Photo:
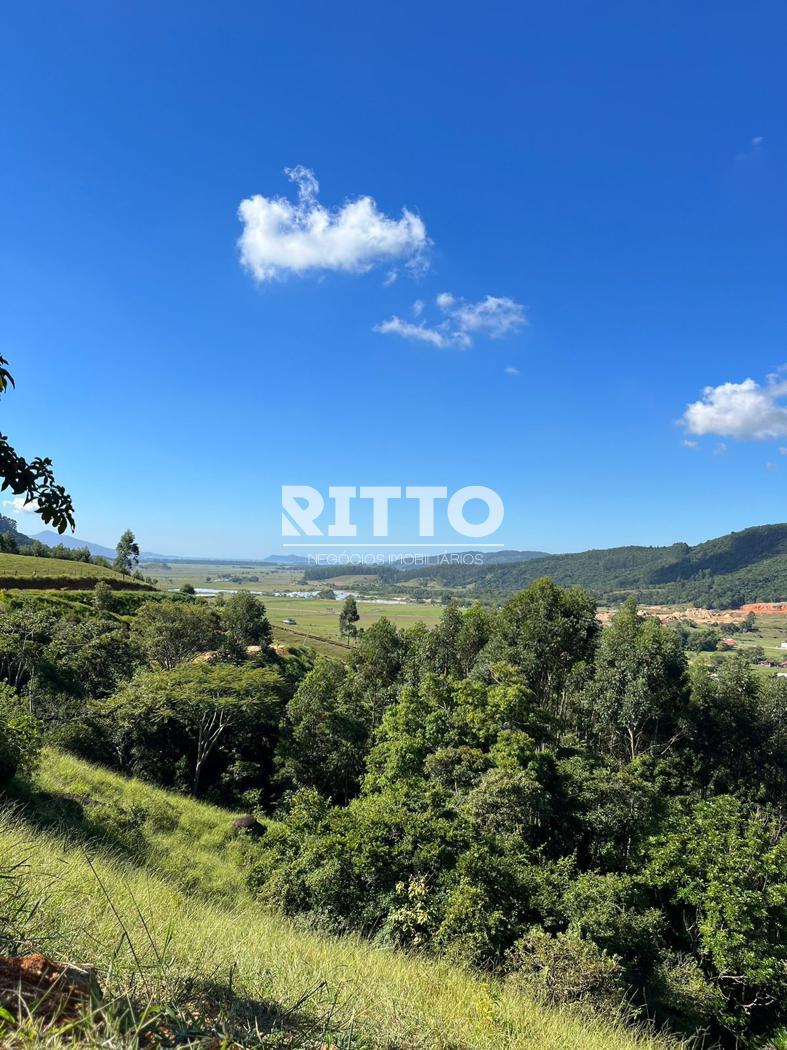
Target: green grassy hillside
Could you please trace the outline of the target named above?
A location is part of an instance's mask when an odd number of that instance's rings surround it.
[[[138,864],[148,865],[186,890],[232,900],[245,893],[245,882],[240,865],[239,844],[233,830],[233,815],[224,810],[155,787],[138,780],[124,778],[104,768],[84,762],[53,748],[46,749],[34,782],[15,788],[14,799],[34,820],[36,825],[44,830],[65,832],[78,841],[86,842]]]
[[[514,593],[540,577],[548,576],[562,586],[578,585],[590,589],[602,602],[617,602],[632,594],[641,601],[651,603],[689,603],[712,607],[728,607],[750,602],[783,600],[787,595],[787,523],[755,527],[708,541],[693,547],[681,542],[668,547],[623,547],[549,556],[507,565],[440,566],[405,572],[400,579],[411,583],[418,581],[463,589],[469,594],[495,598]]]
[[[116,589],[137,589],[145,585],[103,566],[74,560],[0,553],[0,589],[55,589],[59,587],[73,589],[91,589],[98,580],[104,580]]]
[[[42,949],[55,958],[95,965],[109,1002],[88,1024],[81,1046],[140,1047],[143,1029],[150,1045],[175,1045],[226,1046],[340,1048],[362,1050],[657,1050],[667,1043],[625,1031],[619,1025],[539,1007],[505,986],[448,963],[378,948],[355,938],[333,938],[310,932],[264,910],[245,893],[233,853],[232,814],[126,780],[80,761],[49,751],[21,812],[0,811],[0,874],[0,914],[16,916],[3,927],[6,949]],[[14,1032],[0,1019],[0,1039],[13,1046],[62,1046],[67,1036],[55,1027],[47,1035],[33,1022]],[[130,813],[141,844],[136,856],[118,844],[111,814],[127,829]]]

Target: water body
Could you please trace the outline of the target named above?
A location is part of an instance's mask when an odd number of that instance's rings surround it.
[[[342,590],[334,590],[335,601],[342,602],[350,596],[369,604],[377,604],[392,605],[407,604],[405,599],[371,597],[366,597],[358,592]],[[237,588],[212,588],[196,587],[195,592],[197,596],[214,597],[220,594],[234,594],[244,590],[251,594],[263,597],[270,596],[270,592]],[[319,591],[314,590],[310,591],[296,591],[274,592],[272,596],[302,599],[313,599],[319,597]],[[173,587],[173,592],[178,592]]]

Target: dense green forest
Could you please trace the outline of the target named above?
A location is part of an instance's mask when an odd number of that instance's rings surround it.
[[[210,603],[191,596],[118,595],[104,588],[85,601],[6,596],[0,616],[0,776],[14,798],[34,768],[44,741],[122,773],[254,816],[237,862],[245,884],[263,905],[335,934],[349,933],[477,967],[542,1004],[703,1036],[705,1046],[783,1046],[787,1021],[787,837],[787,682],[760,678],[748,660],[733,656],[716,668],[698,661],[689,672],[682,635],[626,605],[602,632],[591,594],[541,579],[499,609],[447,607],[438,626],[398,629],[384,618],[358,635],[347,663],[273,645],[264,606],[248,592]],[[104,814],[102,835],[122,854],[144,849],[138,814],[121,808]]]
[[[545,575],[561,585],[586,587],[602,603],[616,604],[631,596],[646,604],[689,603],[708,608],[735,608],[748,602],[781,601],[787,596],[787,523],[749,528],[692,547],[682,542],[668,547],[622,547],[559,555],[549,555],[516,562],[461,565],[440,564],[402,570],[390,569],[376,570],[386,585],[439,586],[490,601],[512,594]],[[326,578],[337,571],[311,567],[304,572],[308,579]],[[367,569],[342,569],[342,573],[371,571]]]

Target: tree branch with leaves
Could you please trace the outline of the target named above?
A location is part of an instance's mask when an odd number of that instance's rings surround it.
[[[29,462],[17,453],[5,435],[0,434],[0,491],[11,490],[16,496],[25,496],[25,504],[33,504],[35,511],[45,523],[62,533],[68,528],[74,529],[75,523],[72,499],[63,486],[56,483],[51,459],[38,457]],[[7,367],[8,361],[0,355],[0,394],[5,392],[9,385],[15,388],[15,382]]]

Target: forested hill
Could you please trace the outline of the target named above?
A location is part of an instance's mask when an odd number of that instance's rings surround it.
[[[16,522],[10,517],[0,514],[0,536],[12,538],[10,539],[18,545],[24,545],[30,543],[30,538],[19,531]]]
[[[772,524],[731,533],[695,546],[679,543],[666,547],[621,547],[542,557],[512,564],[448,565],[409,570],[400,575],[399,580],[435,582],[481,597],[498,598],[514,593],[539,577],[550,577],[561,586],[578,585],[589,588],[600,601],[618,601],[631,594],[646,603],[668,603],[688,602],[712,608],[731,607],[754,601],[775,601],[787,599],[787,524]]]

